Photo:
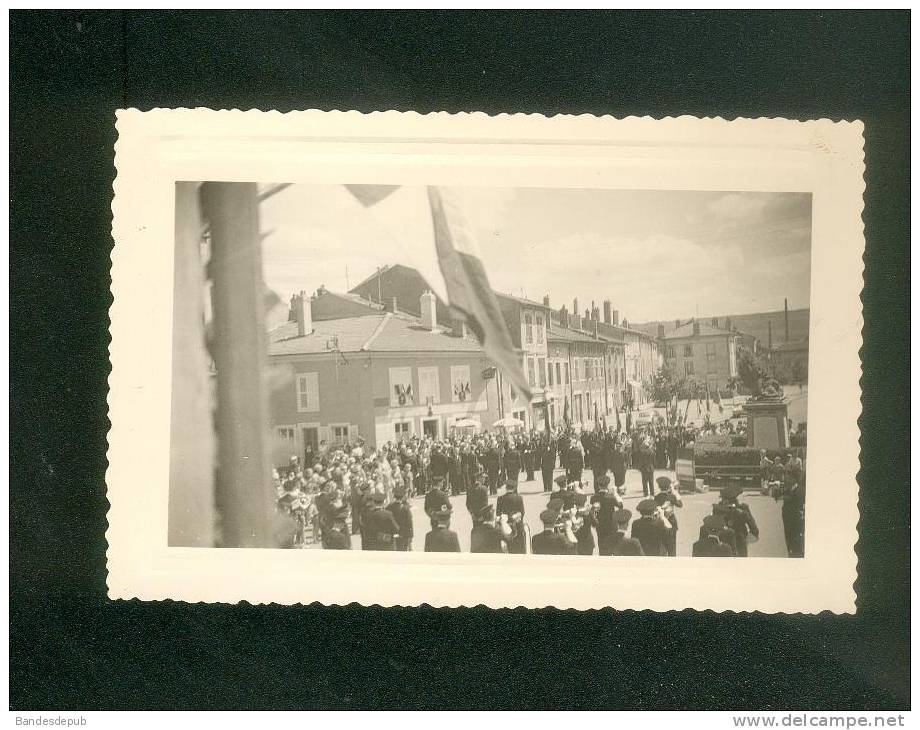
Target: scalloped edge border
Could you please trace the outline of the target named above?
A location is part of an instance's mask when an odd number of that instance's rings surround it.
[[[126,184],[117,162],[124,157],[125,140],[118,127],[121,119],[133,115],[178,115],[200,112],[211,114],[249,117],[290,118],[308,115],[355,120],[394,119],[418,121],[422,120],[505,123],[521,120],[553,125],[573,122],[591,124],[671,124],[686,122],[740,126],[755,123],[779,127],[787,125],[853,127],[859,138],[859,234],[863,247],[860,257],[859,316],[859,346],[856,353],[858,368],[859,405],[857,417],[857,472],[852,477],[856,490],[856,519],[851,534],[855,576],[850,588],[853,596],[853,612],[836,612],[830,609],[804,613],[811,616],[857,614],[859,607],[859,552],[861,513],[859,476],[862,471],[862,436],[861,423],[863,412],[862,382],[865,375],[862,356],[863,352],[866,226],[864,218],[866,185],[865,174],[865,126],[861,119],[828,118],[806,119],[775,117],[736,117],[679,115],[675,116],[629,115],[620,118],[612,114],[562,113],[546,115],[536,112],[501,112],[494,114],[478,111],[446,112],[387,109],[368,112],[336,109],[274,110],[228,108],[214,109],[205,107],[149,108],[130,107],[116,110],[116,137],[113,162],[115,173],[112,184],[112,247],[110,257],[110,276],[114,285],[119,248],[115,233],[119,220],[119,192]],[[115,341],[110,331],[117,302],[110,287],[109,328],[110,339],[108,347],[110,371],[107,380],[109,391],[106,397],[109,430],[107,434],[106,479],[106,587],[109,600],[121,602],[164,602],[174,604],[210,604],[293,607],[352,608],[358,606],[366,608],[485,609],[492,611],[542,610],[589,612],[612,611],[619,613],[667,613],[724,614],[754,616],[803,615],[802,611],[778,611],[717,609],[688,606],[664,610],[607,607],[599,608],[560,608],[550,603],[540,606],[515,605],[498,607],[483,603],[364,603],[353,601],[344,603],[255,601],[245,598],[234,601],[193,601],[171,598],[112,597],[111,574],[111,514],[113,506],[109,498],[109,479],[111,474],[112,380],[116,362],[113,358]],[[478,140],[485,143],[515,144],[510,134],[507,138]],[[377,142],[390,137],[355,137],[354,141]],[[559,139],[539,140],[548,144],[559,144]],[[438,143],[464,140],[427,140]],[[596,139],[585,144],[596,144]]]

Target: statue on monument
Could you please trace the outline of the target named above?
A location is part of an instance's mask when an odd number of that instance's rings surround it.
[[[751,393],[750,402],[765,402],[778,401],[783,398],[783,389],[779,382],[769,374],[760,359],[748,349],[739,347],[738,370],[739,376],[744,385]]]

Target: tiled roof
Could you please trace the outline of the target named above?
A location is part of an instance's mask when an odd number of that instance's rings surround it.
[[[665,340],[699,336],[726,335],[734,334],[731,331],[720,327],[716,327],[709,323],[705,322],[696,322],[690,321],[671,331],[666,333],[664,338]],[[694,332],[694,324],[698,324],[699,328],[699,332]],[[741,333],[734,332],[737,335]]]
[[[513,301],[529,306],[537,307],[545,309],[549,308],[541,302],[537,302],[529,299],[496,291],[494,293],[496,297],[507,299]]]
[[[289,355],[322,353],[331,350],[327,345],[334,337],[338,338],[337,349],[342,352],[418,352],[482,352],[481,346],[473,336],[455,337],[441,327],[431,332],[422,327],[418,320],[404,315],[394,315],[389,313],[314,322],[314,331],[309,335],[298,337],[296,322],[287,322],[269,333],[271,355]]]
[[[311,354],[329,352],[327,345],[334,337],[338,338],[338,349],[343,352],[358,352],[372,336],[385,317],[382,313],[365,316],[331,320],[313,321],[313,333],[302,337],[297,336],[297,322],[287,322],[269,332],[269,355]]]
[[[550,323],[548,330],[548,339],[558,340],[575,341],[603,342],[603,339],[596,339],[592,336],[584,332],[561,326],[556,324]]]

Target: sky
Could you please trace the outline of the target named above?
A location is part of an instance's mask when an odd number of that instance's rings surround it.
[[[568,306],[576,296],[581,310],[609,299],[622,318],[637,322],[781,310],[786,297],[790,308],[809,307],[810,280],[811,194],[804,193],[653,191],[482,187],[451,190],[475,241],[494,289],[540,301],[548,293],[552,307]],[[343,185],[291,185],[260,204],[264,274],[268,285],[284,302],[297,290],[313,291],[321,285],[333,291],[346,291],[387,264],[402,263],[426,270],[415,258],[422,252],[434,260],[430,214],[425,188],[400,188],[377,204],[365,208]]]

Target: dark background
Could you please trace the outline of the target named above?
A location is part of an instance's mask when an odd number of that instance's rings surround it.
[[[11,12],[10,478],[11,708],[508,708],[891,709],[909,706],[909,15],[905,12],[794,13],[296,13],[38,12]],[[189,107],[578,113],[863,119],[866,125],[865,259],[861,502],[857,617],[752,614],[455,610],[205,605],[106,600],[104,550],[110,228],[115,108]]]

